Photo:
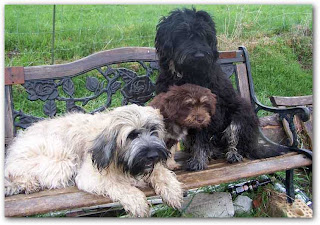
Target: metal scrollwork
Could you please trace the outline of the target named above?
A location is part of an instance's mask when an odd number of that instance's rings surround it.
[[[125,97],[122,104],[127,104],[127,102],[129,102],[141,105],[148,101],[149,100],[153,97],[153,92],[155,91],[155,87],[151,80],[148,76],[142,76],[140,77],[136,74],[131,71],[122,71],[121,75],[123,78],[126,84],[122,90],[121,91],[124,97]]]
[[[28,94],[28,99],[32,101],[38,100],[39,99],[43,101],[46,101],[47,99],[51,100],[57,98],[58,96],[57,86],[53,80],[41,80],[39,81],[29,81],[24,84],[24,86]]]
[[[143,105],[153,97],[155,86],[150,78],[154,71],[158,71],[159,67],[158,62],[151,62],[149,63],[140,61],[135,63],[132,67],[134,70],[126,68],[113,68],[110,64],[103,67],[95,68],[98,73],[97,77],[93,76],[86,76],[84,86],[76,88],[85,88],[91,93],[89,96],[75,97],[76,87],[72,77],[57,78],[42,80],[27,80],[23,86],[28,94],[28,99],[31,101],[37,101],[39,100],[44,102],[43,109],[44,114],[49,117],[54,117],[59,112],[77,112],[90,113],[101,112],[110,106],[112,101],[112,96],[119,91],[122,95],[121,105],[125,105],[129,103],[133,103]],[[25,129],[33,123],[43,119],[43,118],[26,114],[21,110],[18,111],[14,110],[15,126]],[[102,95],[105,96],[104,102],[98,107],[90,111],[85,107],[90,101],[94,101]],[[65,110],[58,108],[57,103],[60,102],[65,102]],[[146,71],[142,75],[138,75],[137,70],[141,74],[141,70]],[[85,74],[85,73],[77,75],[77,76]]]

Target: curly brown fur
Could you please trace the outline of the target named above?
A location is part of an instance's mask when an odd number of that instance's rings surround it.
[[[187,134],[189,129],[201,130],[203,128],[209,125],[211,119],[214,115],[216,110],[216,95],[212,93],[209,89],[197,85],[189,84],[185,84],[180,86],[171,86],[167,92],[157,95],[149,104],[149,105],[159,109],[164,118],[166,131],[165,140],[168,149],[171,149],[171,156],[169,161],[169,168],[172,169],[177,166],[174,162],[174,158],[175,144],[184,139]]]
[[[157,27],[157,31],[155,41],[155,45],[159,59],[160,72],[156,82],[156,94],[165,92],[173,85],[182,85],[188,83],[199,85],[209,89],[217,96],[216,114],[208,126],[199,131],[195,129],[190,129],[185,143],[186,149],[192,153],[192,157],[189,160],[188,170],[200,170],[206,168],[209,157],[226,157],[229,163],[236,162],[241,160],[243,156],[254,158],[262,158],[274,156],[284,153],[275,149],[268,151],[262,146],[258,144],[259,121],[250,103],[240,97],[234,89],[230,80],[222,71],[220,66],[217,62],[218,57],[217,42],[215,24],[210,15],[204,11],[197,11],[194,9],[178,9],[171,12],[168,17],[162,17]]]

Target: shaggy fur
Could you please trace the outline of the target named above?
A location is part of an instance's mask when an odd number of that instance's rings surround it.
[[[217,97],[217,101],[215,119],[211,121],[210,125],[200,131],[194,129],[190,130],[185,145],[193,155],[190,159],[188,168],[191,170],[200,170],[206,168],[209,157],[226,157],[227,161],[231,163],[241,161],[244,156],[251,158],[261,158],[275,156],[281,153],[277,151],[266,151],[266,149],[258,145],[258,131],[259,121],[250,103],[241,98],[233,88],[231,81],[226,77],[217,63],[218,55],[215,23],[207,12],[193,9],[173,10],[168,17],[163,17],[157,26],[157,31],[155,41],[156,50],[159,57],[160,73],[156,83],[156,93],[166,92],[171,85],[182,85],[186,83],[190,83],[202,86],[210,89]]]
[[[163,163],[170,153],[167,149],[163,140],[164,136],[164,128],[163,119],[159,111],[149,107],[143,107],[135,105],[130,105],[117,108],[111,111],[89,115],[91,114],[74,113],[53,119],[48,119],[37,123],[20,133],[9,148],[7,157],[5,161],[5,196],[21,193],[31,193],[46,189],[62,188],[71,185],[75,185],[81,190],[91,193],[109,197],[114,201],[119,201],[123,206],[125,210],[134,216],[148,216],[149,212],[148,202],[144,193],[135,186],[142,187],[150,183],[157,194],[161,196],[168,205],[177,208],[181,207],[182,193],[181,183],[177,181],[174,173],[164,167]]]
[[[170,169],[174,169],[180,166],[174,161],[175,145],[186,137],[189,129],[200,130],[208,125],[215,113],[216,97],[209,89],[197,85],[189,84],[185,84],[180,86],[171,86],[168,92],[159,94],[151,101],[149,105],[159,109],[164,118],[166,131],[165,140],[167,146],[171,153],[171,157],[168,159],[167,164]]]

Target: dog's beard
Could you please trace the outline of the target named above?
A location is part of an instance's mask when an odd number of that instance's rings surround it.
[[[186,76],[194,74],[205,73],[210,69],[210,64],[211,66],[214,62],[215,58],[214,59],[214,54],[210,48],[208,47],[196,48],[192,46],[195,44],[190,43],[184,44],[183,44],[177,47],[174,52],[173,57],[173,63],[175,67],[176,71],[184,76]],[[196,57],[197,54],[202,55],[204,55],[200,57]]]
[[[170,153],[167,149],[165,144],[163,140],[158,138],[158,137],[145,134],[142,134],[140,137],[136,138],[131,142],[129,146],[129,150],[121,157],[120,161],[123,167],[124,171],[129,173],[133,176],[148,174],[153,170],[154,165],[159,162],[167,160]]]

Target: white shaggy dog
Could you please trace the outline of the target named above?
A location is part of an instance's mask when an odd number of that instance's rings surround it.
[[[145,107],[133,105],[119,107],[111,111],[94,114],[72,113],[64,116],[38,122],[19,134],[8,149],[5,165],[5,196],[21,193],[31,193],[46,189],[61,188],[75,184],[79,189],[87,192],[110,197],[114,201],[119,201],[123,206],[125,210],[134,216],[149,216],[149,207],[146,197],[142,191],[135,187],[150,184],[168,205],[180,209],[182,198],[182,193],[181,183],[176,179],[175,174],[163,166],[169,154],[164,142],[164,125],[159,111],[150,107]]]

